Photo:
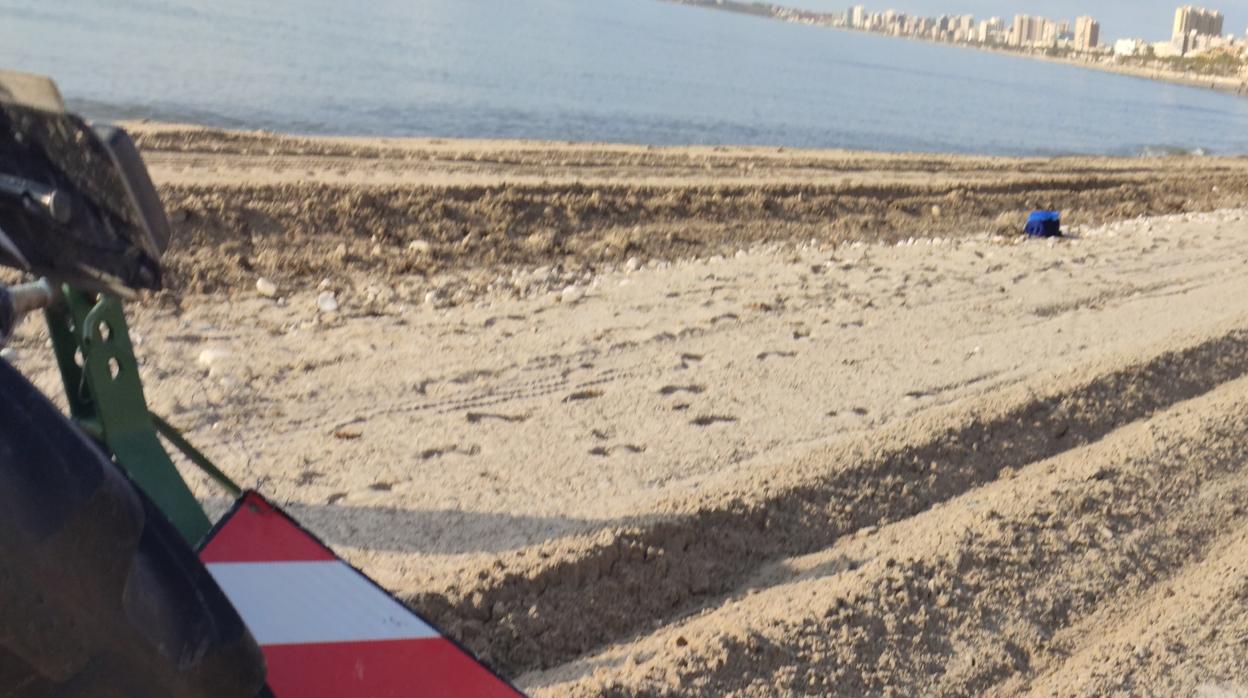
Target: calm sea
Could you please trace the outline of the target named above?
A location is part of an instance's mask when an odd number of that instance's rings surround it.
[[[645,0],[308,0],[0,0],[0,66],[54,75],[75,107],[97,118],[141,117],[306,133],[528,138],[672,144],[745,144],[998,154],[1104,153],[1135,154],[1160,150],[1248,153],[1248,98],[969,50],[802,26]]]

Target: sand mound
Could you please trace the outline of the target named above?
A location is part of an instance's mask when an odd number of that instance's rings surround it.
[[[1135,216],[1211,210],[1241,204],[1248,196],[1248,159],[1180,157],[1147,159],[1073,158],[1021,159],[738,148],[656,148],[485,141],[481,142],[296,138],[274,135],[138,125],[137,135],[176,226],[175,246],[169,260],[173,288],[193,292],[250,288],[251,275],[260,274],[288,284],[315,284],[326,278],[346,283],[360,276],[402,278],[402,295],[419,299],[433,287],[475,298],[515,266],[557,266],[571,273],[610,271],[633,258],[671,260],[726,254],[762,242],[898,241],[914,237],[958,237],[986,232],[1014,234],[1031,208],[1054,207],[1065,210],[1068,225],[1083,227]]]
[[[1199,688],[1243,680],[1244,638],[1248,623],[1242,555],[1248,551],[1248,532],[1243,521],[1248,474],[1243,470],[1248,386],[1242,379],[1184,405],[1121,428],[1096,443],[1026,465],[943,504],[877,529],[871,527],[811,554],[784,559],[734,588],[713,608],[532,679],[530,685],[552,695],[788,694],[1017,695],[1193,694]]]
[[[1107,467],[1085,444],[1114,439],[1131,424],[1182,401],[1199,396],[1248,372],[1248,334],[1238,330],[1103,373],[1071,378],[1038,394],[1033,386],[997,393],[987,399],[764,466],[755,464],[766,476],[740,478],[721,488],[703,487],[694,500],[668,502],[663,508],[687,511],[658,517],[653,523],[561,542],[519,555],[463,584],[473,591],[454,607],[438,608],[439,597],[414,600],[452,624],[483,617],[495,630],[478,638],[479,645],[507,667],[546,666],[573,658],[598,645],[650,629],[656,618],[675,621],[712,601],[717,609],[729,599],[794,582],[778,570],[807,565],[804,555],[819,561],[820,578],[855,570],[867,559],[901,559],[929,551],[932,536],[951,544],[938,555],[978,553],[974,536],[959,529],[941,533],[948,507],[1001,508],[1018,487],[1039,487],[1025,477],[1008,486],[997,482],[1035,473],[1052,473],[1051,457],[1063,456],[1105,481]],[[986,566],[969,558],[943,573],[1003,583],[1022,559],[1029,571],[1060,587],[1073,581],[1041,553],[1070,553],[1058,535],[1056,552],[1040,550],[1038,541],[1018,539],[1018,548],[996,541],[1002,560]],[[797,690],[811,676],[831,677],[835,672],[812,657],[791,657],[817,627],[775,641],[771,661],[787,656],[804,675],[784,690]],[[1113,537],[1114,524],[1130,529],[1112,497],[1074,507],[1080,526]],[[908,605],[895,609],[884,596],[873,600],[877,616],[857,633],[883,651],[890,648],[867,632],[887,616],[900,624],[936,598],[930,593],[905,598]],[[907,521],[872,553],[843,554],[839,540],[899,521]],[[775,668],[764,664],[754,679],[735,678],[704,684],[704,664],[687,671],[715,693],[769,679]],[[901,677],[889,674],[853,677],[851,694],[895,684]],[[915,560],[906,581],[926,584],[936,572],[937,561]],[[1174,491],[1163,489],[1154,504],[1131,503],[1130,512],[1151,517]],[[943,655],[913,669],[910,681],[923,681],[932,667],[955,658]],[[931,640],[912,627],[893,631],[893,640]],[[628,643],[611,654],[643,652],[649,645]],[[1180,537],[1167,545],[1190,553],[1193,539]],[[1014,592],[1025,595],[1036,580],[1021,576]],[[863,657],[850,670],[863,671],[877,664],[877,658]],[[1098,445],[1120,456],[1131,447]],[[1129,490],[1137,486],[1136,477],[1116,483]],[[1062,492],[1062,502],[1076,501],[1081,495]],[[599,667],[596,657],[572,665]],[[1122,495],[1129,502],[1148,495],[1142,492]],[[927,530],[928,535],[915,544],[913,532]],[[776,599],[788,599],[789,589],[777,589]],[[655,657],[665,672],[671,657]],[[960,592],[973,601],[970,583]],[[983,618],[962,619],[977,628]],[[1225,450],[1244,445],[1238,436]],[[679,633],[683,622],[663,630]],[[1242,459],[1224,467],[1239,469]]]

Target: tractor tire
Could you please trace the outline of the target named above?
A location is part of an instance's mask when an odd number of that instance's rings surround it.
[[[254,698],[267,693],[262,653],[239,616],[191,549],[162,514],[102,451],[8,363],[0,360],[0,698]]]

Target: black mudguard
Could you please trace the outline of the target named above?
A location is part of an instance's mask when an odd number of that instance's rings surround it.
[[[263,655],[237,613],[178,532],[99,449],[20,374],[0,360],[0,696],[87,698],[251,698],[265,694]]]

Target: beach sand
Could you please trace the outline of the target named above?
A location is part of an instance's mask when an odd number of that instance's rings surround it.
[[[1248,688],[1248,302],[1248,159],[1020,159],[724,148],[665,148],[577,144],[295,138],[141,124],[139,139],[178,232],[169,260],[171,290],[131,307],[149,401],[242,484],[261,489],[362,568],[536,695],[973,695],[1237,694]],[[27,322],[15,342],[16,364],[52,393],[58,382],[39,323]],[[1014,234],[1034,206],[1062,208],[1071,238],[1026,242]],[[194,489],[217,510],[225,503],[194,473]]]

